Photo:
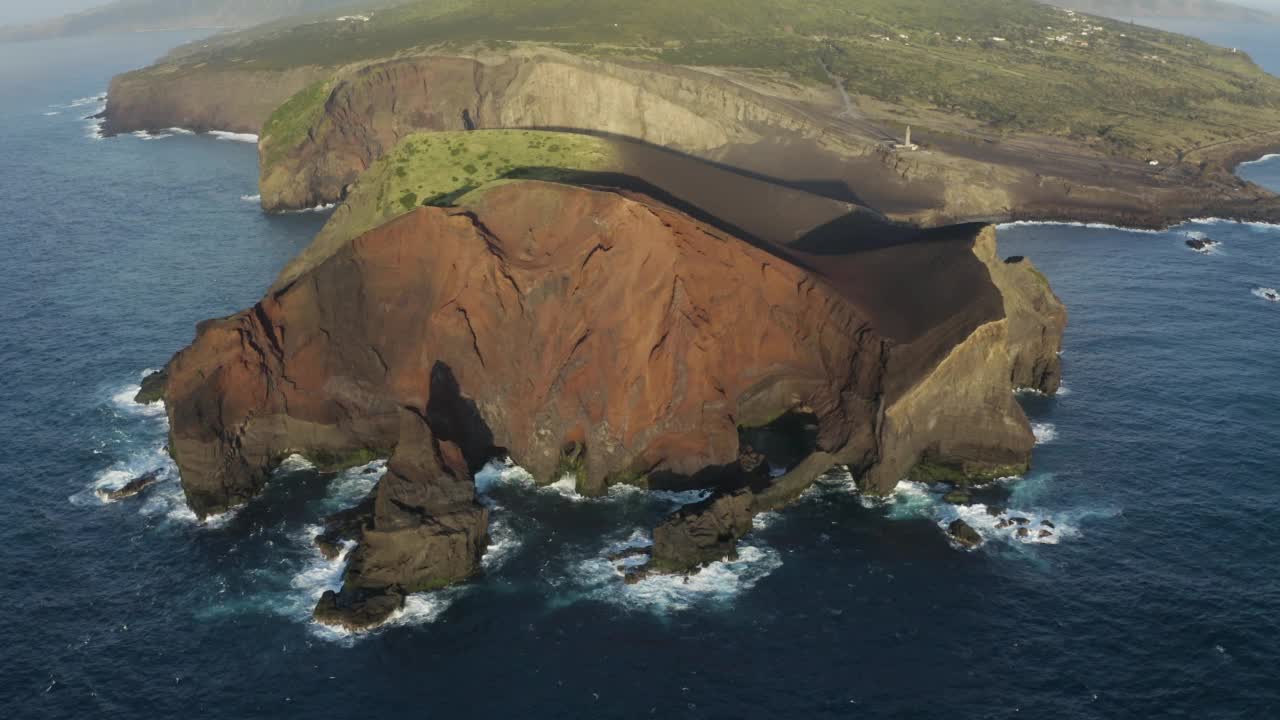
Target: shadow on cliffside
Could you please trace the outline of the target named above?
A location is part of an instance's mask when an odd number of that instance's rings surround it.
[[[456,444],[462,451],[471,472],[476,473],[494,458],[506,456],[506,450],[495,445],[493,432],[483,418],[474,401],[464,395],[452,369],[445,362],[436,362],[432,369],[430,379],[430,392],[425,419],[436,439]]]
[[[533,179],[641,194],[823,278],[864,309],[886,335],[904,343],[949,320],[956,308],[966,307],[975,312],[972,326],[1002,316],[1001,300],[981,262],[973,254],[973,243],[984,224],[972,223],[925,229],[889,221],[874,211],[860,207],[806,230],[804,212],[784,205],[774,217],[780,223],[764,234],[726,219],[689,198],[678,196],[643,177],[623,172],[573,171],[552,167],[519,167],[507,173],[503,179]],[[749,195],[738,195],[734,205],[752,206],[757,200]],[[744,189],[729,187],[718,190],[730,193]]]
[[[617,143],[626,158],[628,167],[634,164],[662,167],[665,160],[679,162],[693,162],[718,171],[844,203],[848,203],[866,207],[867,203],[843,180],[834,178],[786,179],[736,165],[713,160],[659,145],[648,143],[627,135],[562,126],[538,126],[523,129],[551,132],[569,133],[601,138]]]

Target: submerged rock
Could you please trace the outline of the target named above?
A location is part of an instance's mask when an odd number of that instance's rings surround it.
[[[137,404],[150,404],[164,400],[165,387],[168,377],[166,369],[148,374],[142,381],[140,389],[133,399]]]
[[[390,591],[363,593],[356,591],[344,594],[326,591],[319,601],[313,612],[313,617],[320,623],[356,632],[368,630],[382,624],[397,612],[403,608],[405,599],[403,595]]]
[[[1207,238],[1190,238],[1186,240],[1186,245],[1190,248],[1201,253],[1207,253],[1219,244],[1218,242]]]
[[[983,540],[981,536],[978,532],[962,519],[955,519],[948,527],[948,534],[954,541],[963,546],[971,548],[976,547],[982,544]]]
[[[347,542],[357,541],[361,536],[364,529],[372,524],[376,491],[356,506],[331,514],[324,519],[324,531],[313,539],[316,546],[327,559],[332,561],[338,558]]]
[[[99,490],[96,494],[102,499],[109,502],[117,501],[138,495],[146,489],[159,481],[161,472],[157,470],[153,470],[132,480],[120,488],[113,490]]]
[[[625,549],[615,553],[610,554],[607,559],[611,562],[619,562],[634,558],[643,557],[649,557],[652,551],[650,547],[634,547]]]

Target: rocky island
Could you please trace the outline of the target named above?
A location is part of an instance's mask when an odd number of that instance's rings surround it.
[[[974,224],[923,231],[874,219],[835,235],[827,228],[801,232],[787,245],[745,233],[696,208],[679,209],[644,191],[643,181],[568,167],[610,161],[603,147],[574,147],[567,167],[544,169],[544,178],[498,179],[448,197],[447,205],[421,204],[413,188],[440,181],[431,146],[533,157],[554,140],[554,133],[413,134],[353,187],[346,205],[257,305],[241,314],[201,324],[195,342],[169,363],[163,392],[171,424],[171,448],[191,508],[203,518],[252,500],[284,457],[299,453],[328,468],[391,457],[373,498],[334,525],[325,541],[356,540],[342,592],[324,597],[316,613],[325,622],[356,628],[377,624],[400,606],[406,594],[465,580],[476,572],[486,545],[487,512],[475,497],[473,474],[493,458],[508,456],[546,485],[569,476],[583,495],[599,495],[617,483],[653,489],[711,488],[714,495],[656,527],[648,572],[685,572],[732,554],[755,514],[785,506],[836,464],[850,468],[866,493],[884,494],[906,475],[966,485],[1026,472],[1035,440],[1011,390],[1018,386],[1054,393],[1065,312],[1044,279],[1025,258],[999,259],[992,227]],[[771,478],[769,464],[787,471]]]
[[[1275,147],[1280,137],[1280,84],[1243,57],[1182,38],[1027,3],[978,41],[981,8],[957,21],[931,0],[897,14],[876,2],[852,16],[827,3],[738,3],[715,24],[695,12],[675,37],[663,9],[573,14],[559,4],[478,0],[449,6],[409,3],[354,26],[322,22],[228,36],[114,81],[104,119],[110,132],[178,126],[260,133],[261,198],[269,212],[338,204],[323,230],[249,310],[204,323],[144,393],[165,401],[172,452],[190,508],[203,519],[253,501],[286,457],[300,454],[326,470],[390,458],[372,496],[328,520],[318,544],[330,557],[352,544],[342,586],[318,601],[316,619],[353,630],[376,626],[403,606],[406,596],[471,579],[488,545],[489,511],[476,495],[474,474],[495,458],[510,458],[543,485],[570,479],[579,494],[597,496],[620,484],[655,490],[705,488],[711,495],[656,524],[646,558],[627,558],[625,579],[689,571],[734,554],[757,514],[784,508],[832,468],[847,469],[865,495],[886,495],[904,478],[949,486],[960,503],[974,487],[1028,471],[1036,438],[1012,391],[1057,392],[1066,309],[1028,258],[999,256],[993,220],[1070,219],[1162,226],[1190,216],[1274,217],[1280,198],[1231,174],[1235,161]],[[1105,89],[1069,102],[1012,96],[1032,75],[1046,81],[1085,71],[1131,80],[1122,99]],[[1167,125],[1169,89],[1147,83],[1166,63],[1183,98],[1211,99],[1228,124],[1189,111]],[[987,84],[948,83],[948,95],[907,72],[926,67],[977,72]],[[1043,28],[1063,23],[1092,39],[1047,43]],[[1054,525],[1014,517],[1019,537],[1052,537]],[[1113,103],[1128,103],[1130,125],[1098,125]],[[974,530],[959,520],[947,532],[960,548],[978,544]],[[867,40],[869,21],[904,31]],[[760,51],[734,54],[745,37]]]

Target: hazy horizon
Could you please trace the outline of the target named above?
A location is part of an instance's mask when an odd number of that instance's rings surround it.
[[[0,1],[0,25],[24,24],[47,20],[71,13],[111,4],[109,0],[23,0]],[[1280,0],[1229,0],[1233,4],[1256,8],[1280,14]]]
[[[42,0],[38,2],[30,2],[23,0],[10,0],[6,2],[0,2],[0,25],[22,24],[51,19],[64,15],[108,4],[100,0]]]

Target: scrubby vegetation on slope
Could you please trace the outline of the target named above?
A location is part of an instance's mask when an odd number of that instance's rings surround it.
[[[335,66],[418,50],[453,50],[518,43],[550,44],[583,55],[699,66],[727,66],[781,74],[812,85],[829,83],[828,70],[844,80],[849,91],[912,109],[934,109],[980,121],[997,130],[1038,132],[1088,141],[1121,154],[1166,156],[1194,147],[1280,128],[1280,81],[1264,73],[1246,55],[1173,34],[1064,11],[1027,0],[705,0],[592,0],[420,0],[371,14],[367,21],[331,20],[246,36],[181,58],[188,68],[227,67],[277,69],[307,65]]]
[[[516,130],[422,133],[403,139],[393,151],[373,165],[361,178],[342,212],[336,215],[324,229],[324,236],[348,239],[379,226],[398,215],[424,205],[449,205],[462,196],[504,177],[555,179],[563,172],[609,170],[616,166],[615,154],[609,141],[579,134]]]

